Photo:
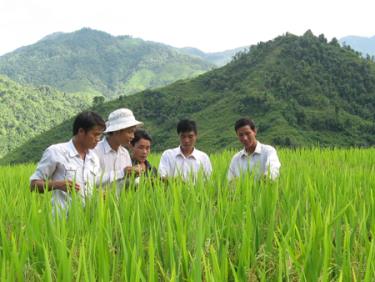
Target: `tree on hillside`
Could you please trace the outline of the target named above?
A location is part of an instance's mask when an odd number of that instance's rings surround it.
[[[104,103],[105,99],[103,96],[95,96],[93,99],[93,105],[96,106]]]

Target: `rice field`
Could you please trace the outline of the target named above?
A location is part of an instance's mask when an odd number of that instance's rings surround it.
[[[51,193],[39,194],[29,192],[29,178],[35,168],[35,164],[0,167],[0,281],[351,281],[375,281],[375,149],[282,149],[278,152],[282,165],[281,176],[277,182],[255,181],[250,175],[229,186],[226,180],[226,173],[233,152],[226,152],[210,155],[214,171],[211,179],[205,182],[201,179],[194,185],[175,180],[168,183],[143,179],[138,188],[131,187],[117,197],[113,190],[104,193],[99,190],[83,207],[79,199],[74,196],[68,217],[53,218],[51,214]],[[153,155],[150,162],[157,165],[159,156]]]

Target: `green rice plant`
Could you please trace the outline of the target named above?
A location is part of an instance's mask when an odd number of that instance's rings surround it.
[[[39,194],[29,192],[29,178],[35,168],[35,164],[0,167],[0,281],[248,281],[373,281],[375,274],[375,192],[375,149],[330,149],[312,148],[291,150],[281,149],[279,155],[282,165],[280,178],[276,181],[256,180],[249,174],[232,183],[227,183],[226,176],[230,160],[234,152],[228,151],[210,155],[214,170],[210,179],[199,178],[195,183],[174,179],[165,182],[158,179],[141,178],[139,186],[132,184],[117,195],[115,185],[99,187],[83,206],[78,196],[73,193],[73,199],[67,214],[52,216],[51,193]],[[150,162],[157,165],[160,155],[153,155]]]

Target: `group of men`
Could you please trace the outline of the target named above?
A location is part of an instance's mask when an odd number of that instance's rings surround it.
[[[123,108],[111,112],[106,123],[99,114],[89,111],[78,114],[73,123],[73,137],[69,142],[52,145],[45,150],[35,172],[30,178],[31,190],[40,192],[53,191],[52,199],[54,206],[61,208],[67,208],[71,199],[70,193],[73,189],[80,195],[83,201],[93,193],[93,187],[104,187],[112,183],[126,185],[127,180],[139,181],[139,177],[150,175],[164,179],[175,177],[180,177],[185,181],[195,181],[198,176],[209,178],[212,172],[212,167],[209,156],[195,147],[198,135],[197,127],[194,121],[185,119],[178,122],[177,127],[177,132],[180,142],[178,147],[164,151],[157,170],[147,160],[151,148],[152,140],[147,132],[139,128],[143,123],[136,120],[131,110]],[[277,178],[279,174],[280,163],[275,149],[271,146],[262,144],[256,140],[256,132],[255,124],[250,119],[242,118],[235,123],[235,130],[239,140],[245,147],[233,157],[230,164],[227,177],[230,182],[248,172],[254,173],[257,178],[262,177]],[[127,149],[131,148],[131,156]]]

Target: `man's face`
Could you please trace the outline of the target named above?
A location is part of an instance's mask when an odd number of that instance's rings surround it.
[[[87,132],[80,128],[78,132],[79,137],[82,141],[82,143],[86,149],[91,149],[95,148],[97,144],[100,140],[102,136],[104,130],[102,127],[96,126],[95,127],[87,131]]]
[[[135,126],[127,128],[118,131],[113,134],[116,134],[116,137],[119,143],[124,146],[129,146],[130,142],[134,137],[134,133],[136,129],[136,127]]]
[[[133,158],[140,162],[144,162],[147,158],[150,152],[151,147],[151,143],[149,140],[141,138],[138,142],[134,144],[133,151]]]
[[[183,132],[179,134],[180,144],[181,148],[184,149],[190,150],[193,149],[196,143],[197,138],[197,134],[193,131],[189,131],[191,132]]]
[[[239,140],[244,146],[246,150],[256,146],[256,130],[250,129],[252,128],[248,125],[247,125],[238,129],[236,133]]]

